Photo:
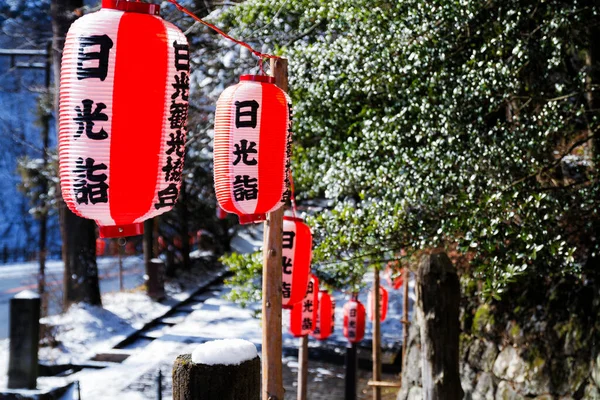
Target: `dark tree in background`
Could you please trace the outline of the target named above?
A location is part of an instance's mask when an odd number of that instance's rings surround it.
[[[64,265],[63,307],[66,308],[73,303],[84,302],[94,305],[101,305],[101,301],[95,251],[96,229],[94,221],[78,217],[69,210],[64,201],[60,200],[59,210],[62,242],[63,240],[62,254]],[[80,10],[83,5],[83,0],[52,0],[51,9],[53,36],[53,51],[54,75],[56,84],[55,105],[56,116],[58,114],[58,82],[60,82],[60,64],[66,35],[71,23],[81,15]]]

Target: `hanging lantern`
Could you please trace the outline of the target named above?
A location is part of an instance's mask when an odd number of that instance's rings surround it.
[[[317,317],[319,299],[318,280],[315,276],[311,274],[310,278],[304,299],[300,302],[293,305],[290,314],[290,332],[296,337],[308,335],[314,328]]]
[[[327,292],[323,290],[319,291],[318,301],[317,314],[314,328],[310,335],[319,340],[325,340],[334,332],[335,310],[335,302]]]
[[[386,281],[390,287],[393,287],[396,291],[401,287],[403,283],[403,279],[401,267],[399,260],[395,260],[391,261],[386,265],[385,274],[384,274]]]
[[[275,85],[275,78],[268,76],[242,75],[239,83],[226,89],[221,95],[217,103],[215,117],[214,152],[214,180],[216,196],[220,207],[227,212],[237,214],[240,218],[240,224],[264,220],[267,213],[280,208],[290,197],[289,167],[291,148],[291,124],[289,99],[286,93]]]
[[[356,296],[354,296],[344,305],[343,312],[344,310],[343,334],[350,342],[355,343],[359,342],[363,339],[365,331],[365,308],[362,303],[359,302]]]
[[[102,10],[84,16],[73,23],[67,35],[62,59],[61,74],[59,124],[59,147],[60,179],[63,198],[70,209],[79,216],[95,220],[99,226],[100,237],[119,237],[143,234],[143,221],[170,210],[178,197],[182,174],[189,90],[189,48],[185,37],[179,29],[158,17],[160,5],[124,0],[102,0]]]
[[[380,306],[380,320],[381,322],[385,321],[387,315],[388,305],[388,291],[384,288],[380,286],[379,304]],[[367,307],[369,311],[369,316],[371,321],[373,321],[375,312],[374,303],[375,303],[374,298],[374,290],[370,290],[368,298]]]
[[[282,248],[282,307],[288,308],[295,304],[300,302],[304,298],[309,280],[312,251],[312,235],[309,227],[299,218],[284,216],[283,225]]]
[[[96,255],[99,256],[103,256],[105,252],[106,244],[104,240],[100,238],[97,238],[96,241]]]

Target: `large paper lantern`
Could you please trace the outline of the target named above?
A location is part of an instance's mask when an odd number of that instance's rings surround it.
[[[289,99],[286,93],[275,85],[273,77],[265,76],[243,75],[239,83],[226,89],[221,95],[217,103],[215,116],[214,159],[214,180],[216,196],[220,207],[227,212],[237,214],[241,223],[264,220],[266,214],[281,207],[290,197],[289,167],[291,148],[291,124]]]
[[[317,313],[315,325],[310,335],[319,340],[325,340],[334,332],[335,318],[335,302],[327,292],[323,290],[319,291]]]
[[[293,305],[290,314],[290,332],[296,337],[308,335],[314,328],[317,316],[319,298],[318,279],[313,275],[311,275],[305,297],[302,301]]]
[[[282,248],[282,307],[288,308],[295,304],[300,302],[304,298],[309,280],[310,269],[312,254],[312,235],[309,227],[299,218],[284,216],[283,225]]]
[[[354,297],[345,304],[343,310],[344,314],[343,329],[343,334],[351,343],[355,343],[359,342],[363,339],[365,331],[365,308],[363,304],[359,302],[357,298],[353,296]]]
[[[61,74],[59,124],[59,153],[61,186],[63,198],[70,209],[79,216],[96,220],[101,237],[131,236],[143,233],[143,221],[170,210],[178,197],[182,175],[189,90],[189,48],[185,37],[181,31],[158,16],[160,5],[122,0],[103,0],[101,10],[84,16],[73,23],[67,35],[62,59]]]
[[[105,252],[106,246],[106,244],[104,240],[100,238],[97,238],[96,241],[96,255],[99,256],[103,256]]]
[[[388,291],[384,288],[380,286],[379,304],[380,306],[379,312],[380,314],[380,321],[385,321],[387,315],[388,305]],[[374,290],[369,291],[367,306],[369,313],[370,320],[373,321],[375,312],[374,303],[375,303],[374,298]]]

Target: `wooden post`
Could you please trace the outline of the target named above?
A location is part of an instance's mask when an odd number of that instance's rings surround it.
[[[263,249],[263,266],[262,339],[262,400],[283,400],[284,393],[282,373],[282,258],[283,206],[277,210],[268,214],[264,226]],[[271,71],[276,80],[276,85],[287,92],[288,88],[287,65],[287,59],[271,59]]]
[[[373,328],[372,351],[372,357],[373,361],[372,365],[373,373],[373,380],[377,382],[381,381],[381,346],[380,342],[381,338],[380,311],[380,278],[378,269],[375,265],[374,270],[373,301],[372,303],[374,308],[371,312],[373,312]],[[378,386],[373,386],[373,400],[381,400],[381,388]]]
[[[357,344],[349,342],[346,347],[345,372],[345,400],[356,400],[356,386],[357,364]]]
[[[459,311],[460,291],[459,280],[456,270],[448,257],[445,253],[425,255],[421,260],[418,272],[419,296],[419,311],[422,315],[420,328],[422,348],[422,366],[423,400],[461,400],[464,394],[461,385],[459,371]]]
[[[408,333],[410,323],[409,318],[409,287],[410,271],[408,267],[404,267],[404,271],[403,278],[404,276],[403,289],[404,290],[403,297],[403,318],[401,322],[403,323],[403,332],[402,355],[402,361],[404,366],[404,359],[405,361],[408,339]]]
[[[258,400],[260,396],[260,359],[257,357],[237,365],[210,365],[193,363],[191,354],[177,356],[173,368],[173,400]]]
[[[8,388],[23,389],[35,389],[38,375],[38,364],[40,301],[38,294],[29,291],[25,291],[18,294],[10,300],[10,343],[9,347]]]
[[[299,355],[298,386],[297,400],[307,400],[307,392],[308,370],[308,336],[306,335],[300,338]]]

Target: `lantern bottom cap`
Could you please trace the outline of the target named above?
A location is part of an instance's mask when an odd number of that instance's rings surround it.
[[[256,223],[267,220],[266,219],[266,214],[262,213],[264,214],[253,214],[239,215],[239,223],[243,225],[245,224]]]
[[[123,225],[103,226],[99,225],[99,234],[100,238],[109,238],[124,237],[140,235],[144,234],[144,226],[143,222],[139,223],[129,224]]]

